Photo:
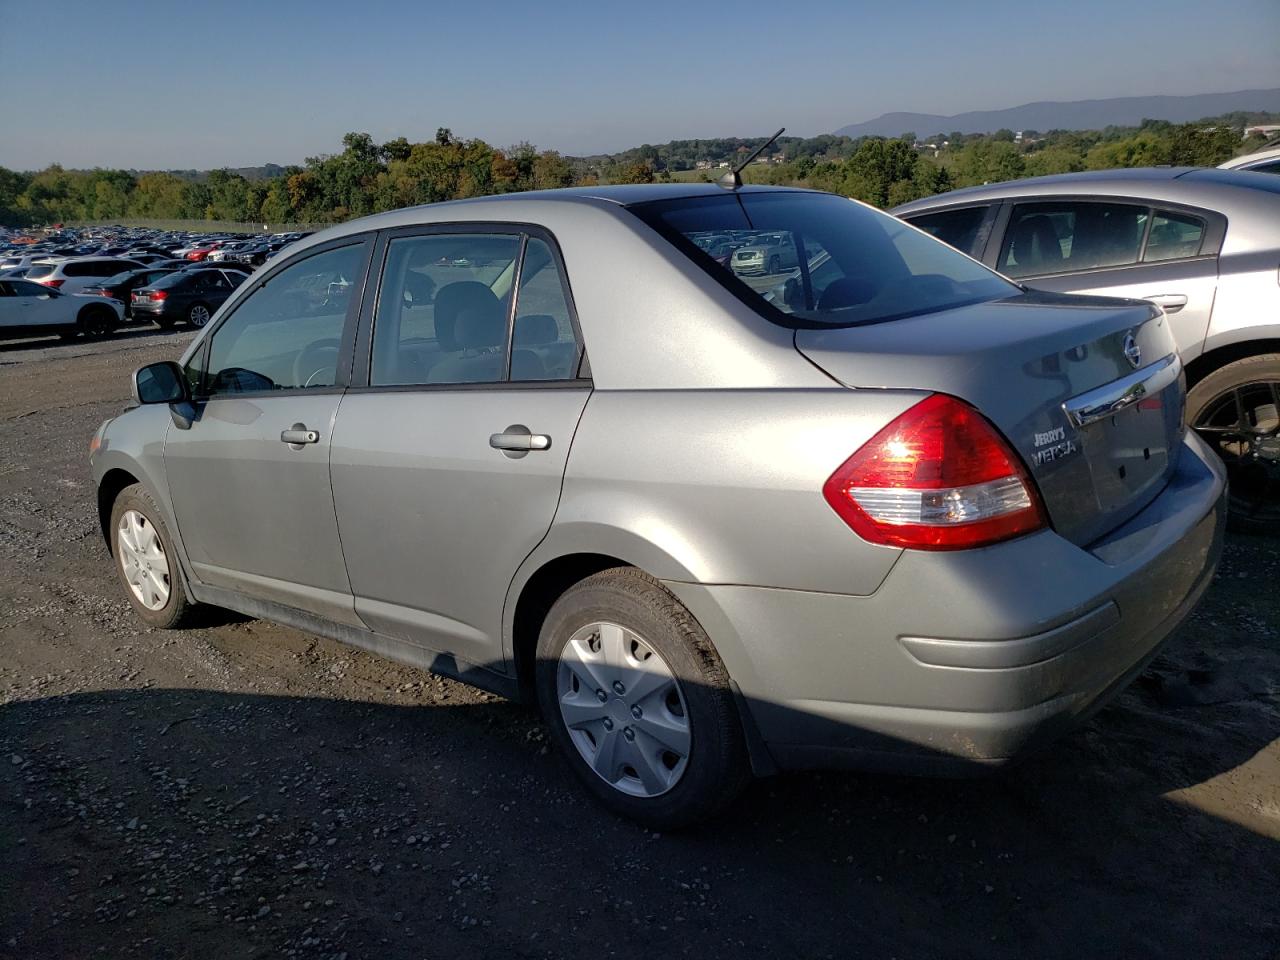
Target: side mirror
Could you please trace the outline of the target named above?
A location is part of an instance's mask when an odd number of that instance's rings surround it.
[[[175,361],[162,361],[144,366],[135,371],[133,375],[132,390],[134,400],[141,404],[181,403],[190,399],[190,391],[182,369]]]

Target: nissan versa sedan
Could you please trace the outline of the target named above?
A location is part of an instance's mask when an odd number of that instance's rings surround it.
[[[1233,520],[1244,529],[1280,535],[1280,177],[1199,167],[1113,170],[1037,178],[955,191],[903,205],[892,212],[1025,285],[1051,291],[1136,297],[1152,300],[1163,308],[1187,371],[1188,421],[1227,463]]]
[[[751,775],[825,766],[945,774],[996,766],[1033,750],[1096,710],[1142,669],[1202,595],[1219,558],[1226,506],[1224,468],[1200,438],[1184,429],[1181,363],[1166,314],[1150,302],[1029,292],[898,219],[833,195],[774,188],[654,185],[521,194],[404,209],[331,228],[292,248],[234,293],[182,356],[135,372],[135,406],[99,428],[90,445],[101,522],[125,596],[146,625],[178,628],[201,603],[279,621],[540,705],[554,740],[584,786],[614,811],[661,829],[691,823],[721,810]],[[787,236],[804,257],[774,287],[759,292],[691,240],[715,234]]]

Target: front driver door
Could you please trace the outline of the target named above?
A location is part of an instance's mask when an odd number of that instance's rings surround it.
[[[356,236],[306,254],[266,276],[222,318],[187,365],[196,398],[197,415],[187,430],[171,424],[166,438],[164,460],[180,533],[196,577],[203,583],[303,609],[340,622],[357,624],[340,545],[329,477],[329,459],[334,420],[349,376],[351,346],[371,241]]]
[[[571,440],[592,386],[578,375],[581,352],[567,283],[551,237],[533,228],[484,224],[465,234],[454,224],[442,232],[393,237],[387,246],[368,365],[358,364],[353,381],[368,378],[345,397],[334,433],[332,472],[341,536],[358,612],[363,621],[382,634],[501,671],[505,666],[500,632],[504,601],[516,569],[546,534],[556,511]]]

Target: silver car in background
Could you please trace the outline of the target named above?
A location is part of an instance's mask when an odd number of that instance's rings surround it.
[[[1280,176],[1207,168],[1123,169],[1043,177],[954,191],[899,206],[893,213],[1019,282],[1040,290],[1143,298],[1163,307],[1186,368],[1189,422],[1226,462],[1230,476],[1232,517],[1243,529],[1280,534]]]
[[[1147,663],[1204,592],[1220,555],[1226,490],[1221,462],[1182,423],[1184,392],[1169,318],[1148,302],[1028,292],[888,214],[831,195],[771,188],[657,185],[520,194],[400,210],[334,227],[297,244],[237,290],[177,362],[153,363],[134,374],[135,407],[100,427],[90,446],[98,511],[124,594],[146,624],[175,628],[201,603],[265,617],[539,704],[555,741],[581,783],[613,810],[658,828],[682,826],[721,810],[753,772],[844,766],[932,773],[968,772],[1021,757],[1098,709]],[[707,252],[710,234],[749,240],[754,232],[822,253],[800,259],[780,294],[758,292]],[[317,281],[336,273],[353,280],[337,292]]]

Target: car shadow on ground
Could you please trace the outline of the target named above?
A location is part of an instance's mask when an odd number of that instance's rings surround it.
[[[107,345],[125,340],[130,342],[138,341],[139,345],[153,337],[171,336],[176,333],[195,332],[189,327],[179,327],[172,329],[162,329],[153,325],[127,324],[117,329],[114,334],[103,337],[88,338],[81,336],[65,340],[55,335],[40,338],[0,340],[0,354],[21,354],[27,352],[60,347],[73,348],[98,344]]]
[[[321,957],[520,956],[619,956],[654,950],[691,955],[982,957],[1141,955],[1262,957],[1274,954],[1278,933],[1274,897],[1280,845],[1263,833],[1222,819],[1169,795],[1198,784],[1231,782],[1280,732],[1231,723],[1233,712],[1255,709],[1250,702],[1168,708],[1141,686],[1039,757],[993,777],[959,782],[848,774],[788,776],[758,781],[719,820],[663,836],[611,816],[586,797],[530,710],[498,699],[463,705],[398,703],[182,690],[120,690],[15,702],[0,708],[0,904],[0,943],[23,957],[296,955]],[[1218,711],[1210,725],[1195,710]]]

